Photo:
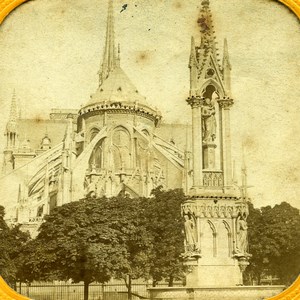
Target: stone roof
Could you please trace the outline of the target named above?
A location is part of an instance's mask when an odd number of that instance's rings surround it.
[[[52,147],[58,144],[63,141],[64,135],[66,130],[67,122],[69,122],[65,119],[59,120],[51,120],[47,119],[43,120],[29,119],[19,119],[18,122],[18,135],[19,145],[21,145],[25,140],[29,140],[31,149],[36,150],[41,148],[41,144],[42,140],[45,136],[46,132],[51,141]]]
[[[97,103],[106,101],[113,102],[126,102],[130,101],[132,102],[136,102],[147,105],[145,97],[140,94],[135,86],[131,81],[124,71],[123,71],[121,67],[116,67],[109,75],[107,79],[100,85],[95,94],[91,95],[91,99],[89,101],[86,106]]]

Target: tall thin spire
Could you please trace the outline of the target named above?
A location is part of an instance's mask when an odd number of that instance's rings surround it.
[[[15,122],[18,118],[18,112],[17,108],[16,93],[14,89],[11,103],[10,112],[9,121]]]
[[[200,10],[200,14],[198,19],[198,23],[200,28],[201,36],[201,44],[200,48],[204,49],[206,53],[204,54],[208,54],[208,52],[212,52],[215,57],[216,57],[216,45],[214,32],[214,28],[212,16],[209,5],[209,0],[204,0],[201,2],[202,6]]]
[[[222,67],[223,73],[224,85],[227,96],[230,96],[231,94],[231,66],[229,58],[229,54],[227,42],[227,41],[226,37],[224,40],[223,57]]]
[[[106,38],[103,57],[102,66],[99,76],[99,80],[100,86],[103,82],[116,67],[117,65],[117,61],[118,59],[116,55],[115,43],[114,34],[114,23],[113,4],[113,0],[109,0],[108,7],[107,25],[106,32]]]
[[[5,134],[7,137],[7,148],[13,148],[16,146],[17,140],[17,126],[18,114],[16,98],[16,93],[14,89],[11,103],[9,119],[6,125],[6,130]]]

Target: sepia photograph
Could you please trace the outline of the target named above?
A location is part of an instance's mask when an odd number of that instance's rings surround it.
[[[26,300],[127,300],[149,299],[208,300],[272,299],[294,283],[300,272],[300,121],[300,48],[299,19],[288,7],[275,0],[127,0],[28,0],[11,12],[0,25],[0,105],[1,109],[0,128],[0,299],[19,293]]]

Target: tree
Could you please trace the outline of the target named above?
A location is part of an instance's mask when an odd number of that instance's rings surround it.
[[[145,208],[146,198],[135,198],[123,197],[121,202],[118,198],[113,198],[111,203],[114,216],[117,221],[115,225],[123,235],[127,254],[126,261],[127,259],[127,268],[116,273],[116,278],[123,278],[128,290],[128,299],[131,300],[133,295],[132,290],[132,280],[142,278],[149,279],[150,275],[150,269],[154,261],[153,250],[153,237],[147,226],[152,220],[147,219],[147,216]]]
[[[256,279],[260,285],[262,275],[270,275],[278,277],[282,283],[289,284],[296,278],[300,271],[300,248],[299,244],[300,232],[300,221],[299,210],[284,202],[283,202],[279,205],[275,205],[273,208],[269,206],[259,209],[255,209],[251,203],[249,203],[248,231],[249,239],[249,251],[252,255],[249,266],[246,270],[247,275]]]
[[[0,206],[0,259],[0,274],[10,285],[14,285],[18,277],[18,273],[21,262],[20,258],[22,251],[23,246],[29,239],[29,234],[25,233],[20,230],[20,226],[15,226],[11,228],[6,224],[4,220],[5,212],[4,207]]]
[[[175,279],[180,280],[184,278],[184,273],[186,270],[180,255],[184,253],[184,246],[183,219],[181,215],[181,204],[184,202],[185,198],[183,191],[179,189],[163,191],[161,186],[152,191],[153,198],[148,199],[145,209],[149,220],[148,230],[153,234],[153,250],[155,258],[150,272],[154,281],[154,285],[163,279],[168,280],[170,286],[172,286]]]
[[[117,197],[109,199],[105,198],[97,199],[86,199],[56,207],[51,215],[45,217],[45,221],[41,226],[37,238],[28,245],[28,249],[35,250],[27,258],[23,267],[31,271],[27,272],[28,279],[52,279],[67,280],[71,278],[74,282],[84,281],[84,299],[87,300],[89,284],[94,281],[104,283],[112,277],[141,277],[147,275],[147,269],[151,258],[147,254],[151,249],[151,240],[140,221],[139,200],[126,197]],[[131,291],[129,285],[129,295],[131,298]]]
[[[287,284],[291,284],[300,273],[300,247],[299,243],[300,237],[300,217],[298,209],[285,202],[280,203],[282,204],[276,205],[272,208],[268,207],[262,208],[262,215],[266,223],[266,230],[265,235],[270,242],[268,252],[269,267],[271,274],[279,277],[282,283]]]
[[[261,210],[254,208],[253,204],[249,202],[248,204],[249,210],[249,215],[247,219],[248,228],[249,251],[252,256],[250,259],[250,264],[247,268],[244,276],[249,278],[248,279],[251,283],[255,279],[260,285],[261,281],[261,278],[264,273],[267,266],[266,264],[267,260],[267,253],[266,249],[268,242],[264,234],[265,226],[264,220],[262,216]]]

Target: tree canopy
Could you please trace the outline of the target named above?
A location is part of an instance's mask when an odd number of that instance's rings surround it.
[[[131,199],[127,197],[114,197],[116,198],[85,199],[58,207],[49,215],[45,217],[45,221],[41,226],[37,238],[27,245],[32,251],[23,267],[31,270],[30,279],[53,279],[66,280],[71,279],[75,282],[83,281],[85,285],[85,299],[88,299],[88,287],[91,282],[96,281],[102,283],[108,281],[111,277],[122,278],[129,275],[133,278],[148,277],[152,245],[150,236],[143,225],[145,221],[140,209],[140,199]]]
[[[249,215],[248,219],[249,237],[249,250],[252,255],[250,260],[250,264],[246,270],[246,274],[250,277],[254,278],[260,284],[262,275],[271,275],[278,278],[282,284],[289,284],[294,281],[300,272],[300,217],[298,209],[285,202],[283,202],[273,207],[269,206],[259,209],[255,209],[251,203],[249,203]]]
[[[185,196],[182,189],[163,191],[161,187],[159,187],[152,191],[153,198],[148,199],[146,210],[148,219],[148,228],[153,236],[153,253],[155,258],[151,267],[151,275],[155,284],[155,283],[164,279],[169,281],[169,286],[172,286],[174,280],[183,280],[185,268],[182,261],[181,256],[184,252],[184,236],[183,227],[184,229],[183,219],[181,216],[181,204],[185,201]]]
[[[4,207],[0,206],[0,260],[0,274],[9,284],[13,285],[19,276],[19,272],[22,260],[21,259],[21,254],[23,245],[29,240],[29,234],[25,233],[20,230],[20,226],[15,226],[11,228],[6,224],[4,220],[5,212]]]
[[[184,269],[180,254],[184,252],[183,241],[183,226],[179,208],[185,198],[182,190],[163,191],[159,188],[154,190],[151,198],[131,198],[121,195],[117,197],[96,199],[92,198],[84,199],[55,208],[51,214],[45,217],[45,221],[40,227],[38,236],[24,247],[23,253],[26,253],[22,267],[24,277],[28,280],[66,280],[71,279],[75,282],[84,281],[85,285],[85,299],[88,299],[88,285],[94,281],[103,283],[111,278],[124,279],[128,288],[129,300],[131,296],[131,280],[141,278],[147,279],[152,278],[156,282],[166,278],[171,285],[174,279],[182,279]]]

